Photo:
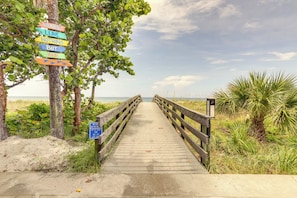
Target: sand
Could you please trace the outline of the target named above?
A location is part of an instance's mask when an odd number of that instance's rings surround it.
[[[65,171],[67,167],[67,155],[78,151],[84,148],[81,146],[71,146],[67,141],[63,140],[50,136],[42,137],[43,138],[24,139],[16,136],[12,136],[7,139],[3,141],[0,141],[0,172],[9,172],[32,171]]]

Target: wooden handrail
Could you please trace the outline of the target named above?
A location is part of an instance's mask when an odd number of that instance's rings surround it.
[[[97,120],[99,127],[102,127],[103,131],[99,138],[95,140],[95,148],[96,152],[98,155],[98,161],[102,161],[108,152],[117,140],[130,118],[136,108],[141,101],[142,103],[142,99],[140,95],[137,95],[127,100],[119,105],[119,106],[109,110],[97,116]]]
[[[176,130],[184,140],[189,144],[186,145],[190,146],[192,152],[195,151],[194,154],[201,163],[207,168],[209,168],[210,157],[209,154],[209,147],[210,133],[211,121],[210,123],[211,118],[208,116],[195,111],[191,110],[165,98],[158,96],[160,95],[154,95],[153,102],[157,103],[157,104],[164,114],[169,119]],[[193,126],[192,122],[200,124],[199,130],[198,128]],[[189,119],[193,121],[189,123]],[[198,158],[196,154],[200,155]],[[197,139],[200,140],[197,143]]]

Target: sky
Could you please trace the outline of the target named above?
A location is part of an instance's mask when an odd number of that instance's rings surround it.
[[[139,94],[144,97],[151,97],[157,94],[164,97],[200,98],[211,97],[217,90],[226,90],[228,84],[241,76],[247,76],[249,72],[266,72],[271,74],[280,72],[297,75],[297,13],[297,0],[160,0],[146,0],[152,8],[150,14],[134,19],[135,24],[133,28],[132,40],[129,44],[124,54],[130,58],[134,65],[135,76],[131,76],[122,71],[117,79],[108,75],[104,75],[105,82],[96,88],[96,97],[130,97]],[[48,82],[38,78],[9,90],[9,96],[48,96]],[[87,97],[89,92],[85,91]]]

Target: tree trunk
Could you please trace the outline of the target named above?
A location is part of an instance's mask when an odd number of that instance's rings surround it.
[[[64,139],[64,134],[63,115],[62,105],[61,94],[61,87],[60,82],[61,84],[59,67],[51,66],[49,66],[49,78],[50,110],[50,127],[51,135],[58,138],[63,139]],[[48,21],[51,23],[58,24],[58,0],[48,0]]]
[[[3,68],[4,70],[4,64],[2,63],[0,63],[0,141],[3,140],[7,139],[9,135],[8,132],[8,130],[6,126],[6,114],[7,98],[5,86],[4,77]]]
[[[81,123],[81,94],[80,89],[79,87],[75,87],[74,90],[75,99],[74,104],[74,124],[73,122],[74,127],[72,131],[72,136],[74,136],[79,130]]]
[[[266,140],[266,132],[264,124],[264,118],[262,117],[254,117],[252,120],[251,128],[251,132],[254,137],[258,140],[262,142],[265,142]]]

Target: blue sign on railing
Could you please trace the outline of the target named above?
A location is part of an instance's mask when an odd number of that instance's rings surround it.
[[[89,125],[89,139],[98,139],[99,137],[102,133],[102,128],[99,127],[98,122],[91,122]]]

